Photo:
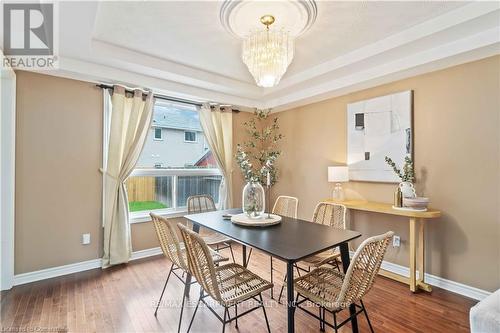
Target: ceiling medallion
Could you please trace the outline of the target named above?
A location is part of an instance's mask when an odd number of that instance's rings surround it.
[[[221,7],[220,20],[228,32],[243,40],[242,51],[242,60],[247,66],[259,87],[272,87],[277,85],[293,59],[294,49],[294,39],[309,29],[316,19],[317,9],[315,2],[311,0],[267,1],[254,0],[226,0]]]

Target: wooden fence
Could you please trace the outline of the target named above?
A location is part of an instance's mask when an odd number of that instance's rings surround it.
[[[138,201],[156,201],[156,190],[155,192],[156,184],[156,177],[130,177],[126,183],[129,202]]]

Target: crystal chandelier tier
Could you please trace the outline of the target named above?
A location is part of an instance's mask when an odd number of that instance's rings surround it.
[[[258,86],[265,87],[272,87],[277,85],[289,66],[293,58],[294,52],[294,41],[287,31],[281,30],[271,30],[270,26],[274,23],[275,19],[272,15],[265,15],[260,18],[261,23],[265,25],[266,29],[251,32],[244,40],[242,50],[242,59],[248,68],[255,80]]]

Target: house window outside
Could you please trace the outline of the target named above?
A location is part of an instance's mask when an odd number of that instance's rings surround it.
[[[184,141],[187,142],[197,142],[197,133],[193,131],[185,131],[184,134]]]
[[[162,135],[162,129],[160,128],[154,128],[154,139],[157,140],[163,140]]]
[[[216,203],[218,202],[219,188],[222,177],[210,150],[206,146],[201,127],[197,108],[191,105],[168,102],[156,99],[153,114],[153,129],[147,139],[136,167],[126,183],[129,202],[131,221],[141,218],[152,211],[158,214],[171,214],[185,212],[187,198],[192,195],[206,194],[211,195]],[[168,136],[168,140],[158,140],[164,136]],[[191,142],[190,146],[184,143]],[[162,134],[157,133],[158,128]]]

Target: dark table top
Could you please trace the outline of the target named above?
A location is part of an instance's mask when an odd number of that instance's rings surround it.
[[[305,258],[309,256],[337,246],[361,236],[361,233],[349,230],[340,230],[331,227],[293,218],[283,217],[281,223],[276,225],[265,227],[247,227],[234,224],[229,220],[224,220],[222,216],[227,213],[236,214],[241,213],[242,209],[229,209],[231,210],[217,211],[184,216],[190,221],[201,226],[225,235],[240,243],[253,247],[286,261],[297,261]]]

